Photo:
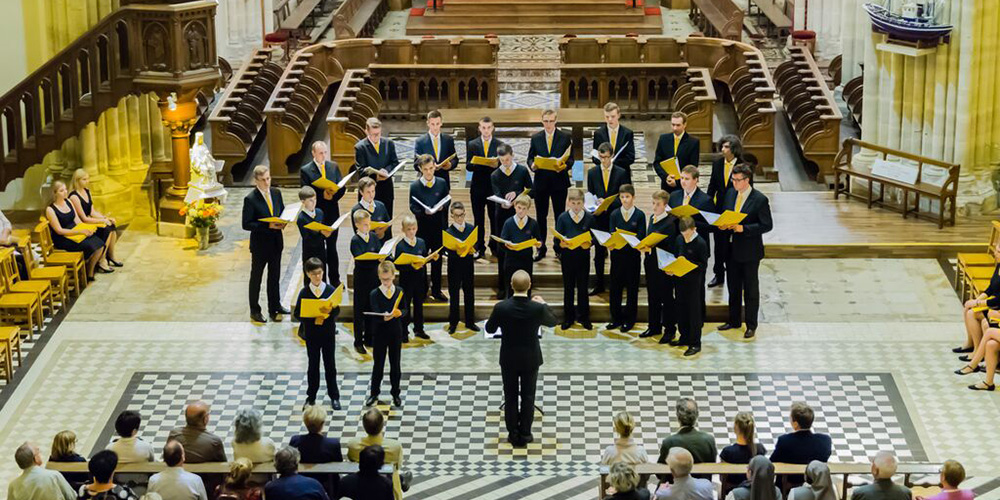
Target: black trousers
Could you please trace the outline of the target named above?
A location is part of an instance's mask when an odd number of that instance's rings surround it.
[[[336,379],[335,348],[335,340],[331,337],[322,339],[310,339],[306,341],[308,361],[307,380],[307,401],[315,402],[320,383],[320,359],[322,359],[328,396],[335,401],[339,399],[339,390]]]
[[[542,248],[546,248],[546,243],[548,223],[549,205],[551,199],[553,215],[553,220],[557,219],[565,210],[565,205],[567,196],[568,188],[557,188],[553,189],[541,189],[535,191],[536,214],[541,236]],[[553,245],[558,252],[562,250],[558,247],[558,243],[553,237]]]
[[[470,259],[465,259],[469,262],[458,262],[454,264],[449,263],[448,269],[449,313],[449,325],[458,325],[460,310],[459,304],[460,298],[464,301],[464,321],[467,326],[475,323],[474,278],[474,262]]]
[[[563,249],[560,257],[560,261],[563,277],[564,307],[564,322],[569,323],[576,321],[588,323],[590,315],[588,290],[590,274],[590,264],[589,251],[580,249]]]
[[[705,272],[701,270],[696,270],[681,278],[673,280],[675,283],[678,327],[681,344],[693,347],[701,347],[702,330],[704,323],[704,307],[705,303],[703,294],[705,278]]]
[[[748,329],[756,329],[758,325],[759,299],[759,281],[758,276],[760,261],[738,262],[731,258],[727,262],[727,284],[729,295],[729,324],[736,327],[741,326],[741,305],[745,306],[743,311]]]
[[[655,260],[649,260],[645,267],[646,275],[646,285],[648,296],[648,316],[649,330],[657,334],[663,332],[669,340],[675,335],[677,322],[677,305],[674,288],[675,280],[669,277],[655,265]]]
[[[372,339],[371,332],[367,332],[368,326],[368,316],[364,315],[364,311],[370,310],[370,294],[378,285],[378,280],[373,281],[368,277],[361,276],[360,281],[356,265],[355,272],[354,294],[353,297],[354,303],[353,316],[354,338],[354,346],[360,346],[365,345],[372,346]]]
[[[638,252],[627,250],[617,250],[611,253],[610,308],[612,322],[624,325],[632,325],[636,322],[637,312],[638,289],[640,280],[640,259]],[[626,296],[626,304],[622,305],[623,291]]]
[[[393,182],[391,179],[381,181],[377,181],[376,186],[375,199],[382,202],[385,206],[389,215],[390,221],[393,217],[393,203],[394,199]],[[360,192],[359,194],[359,201],[360,199]],[[389,169],[394,168],[394,166]]]
[[[324,260],[326,267],[326,276],[329,283],[335,288],[341,284],[341,279],[339,269],[339,257],[337,249],[337,241],[339,232],[334,230],[329,238],[326,239],[326,257]]]
[[[249,287],[249,303],[251,313],[261,313],[259,299],[261,284],[265,267],[267,268],[267,279],[266,290],[268,310],[269,314],[277,311],[280,306],[280,295],[279,290],[280,280],[281,250],[269,252],[251,252],[251,269]]]
[[[519,270],[523,270],[533,277],[533,263],[532,256],[533,252],[531,249],[513,252],[505,248],[501,252],[505,254],[504,261],[503,284],[505,282],[506,297],[513,297],[513,292],[511,284],[511,279],[514,273]],[[527,257],[515,254],[520,254],[526,252]]]
[[[498,278],[497,289],[500,296],[511,295],[506,291],[510,288],[509,277],[505,279],[505,261],[508,256],[509,252],[505,247],[491,239],[491,251],[497,256],[498,272]],[[494,233],[499,237],[501,226],[516,213],[513,208],[505,209],[498,207],[493,211],[495,220],[491,222],[491,231],[497,231]],[[497,226],[492,225],[494,221],[498,224]]]
[[[391,395],[397,397],[401,394],[400,388],[401,376],[400,360],[401,356],[401,341],[398,331],[393,330],[389,328],[374,328],[373,351],[373,370],[371,378],[371,396],[377,397],[380,393],[380,387],[383,379],[385,362],[388,355],[390,369]],[[382,322],[382,318],[376,317],[372,320]]]
[[[424,240],[430,253],[442,246],[442,225],[439,223],[425,223],[421,220],[418,224],[417,236]],[[441,259],[437,259],[428,263],[431,271],[431,286],[430,290],[434,293],[440,293],[442,289],[442,271],[443,263]]]
[[[508,436],[516,441],[532,435],[531,430],[534,413],[534,405],[538,372],[538,367],[517,369],[512,367],[501,367],[504,398],[504,417]]]
[[[489,218],[491,234],[499,234],[499,228],[495,220],[495,211],[491,208],[487,210],[489,203],[487,199],[492,193],[488,187],[484,190],[473,187],[470,194],[474,224],[478,227],[476,248],[482,256],[486,248],[485,240],[486,234],[486,219]],[[494,243],[491,239],[490,244],[490,248],[495,249]]]
[[[715,248],[713,249],[714,259],[713,269],[715,276],[725,277],[727,254],[728,256],[729,250],[731,233],[719,230],[713,230],[713,237]]]
[[[608,249],[594,240],[593,249],[594,247],[594,273],[596,277],[595,287],[599,288],[604,288],[605,282],[605,264],[609,255]],[[603,231],[607,231],[609,227],[609,216],[606,211],[605,213],[595,218],[593,227]]]
[[[410,325],[413,324],[415,333],[424,331],[424,323],[423,306],[427,293],[427,280],[426,271],[422,269],[418,271],[412,269],[412,266],[406,265],[400,271],[400,285],[403,290],[402,306],[408,311],[408,314],[402,318],[404,337],[406,336]]]

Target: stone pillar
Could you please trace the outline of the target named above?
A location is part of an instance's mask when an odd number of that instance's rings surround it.
[[[171,104],[161,100],[160,105],[164,125],[171,131],[172,171],[172,184],[167,190],[165,194],[159,201],[159,219],[158,234],[176,237],[186,237],[185,223],[184,217],[180,216],[179,211],[185,204],[184,199],[187,193],[190,176],[190,135],[191,129],[197,120],[197,104],[191,95],[188,100]]]

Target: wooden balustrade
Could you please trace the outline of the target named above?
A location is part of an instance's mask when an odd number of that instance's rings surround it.
[[[779,65],[775,72],[775,81],[791,126],[799,143],[801,152],[808,165],[817,172],[817,181],[832,184],[834,161],[840,149],[840,123],[843,117],[838,106],[810,52],[803,47],[794,46],[789,48],[791,59]]]
[[[368,69],[353,69],[346,72],[338,87],[330,108],[327,119],[330,144],[331,159],[337,163],[343,174],[347,173],[354,160],[354,145],[365,136],[365,126],[368,118],[378,116],[382,105],[381,92],[372,84]]]
[[[738,41],[742,39],[744,11],[731,0],[690,0],[690,6],[689,17],[702,33],[708,36]]]
[[[863,107],[863,75],[850,80],[843,88],[843,98],[847,105],[852,117],[856,123],[860,126],[862,117]]]
[[[672,110],[684,112],[687,116],[687,126],[686,131],[699,139],[702,154],[712,152],[713,133],[714,107],[718,99],[708,70],[704,68],[689,68],[688,73],[688,81],[679,87],[673,97],[671,104]]]
[[[264,123],[264,108],[283,71],[282,66],[273,59],[274,48],[259,48],[254,51],[230,81],[207,119],[212,131],[212,152],[215,158],[225,162],[223,174],[226,182],[231,182],[231,167],[246,158],[247,154],[260,132]]]
[[[389,9],[387,0],[344,0],[337,8],[332,18],[335,37],[338,40],[354,38],[367,38],[372,36],[375,30],[385,16]]]
[[[842,84],[843,57],[841,53],[831,60],[827,69],[827,74],[829,75],[832,85],[832,89]]]

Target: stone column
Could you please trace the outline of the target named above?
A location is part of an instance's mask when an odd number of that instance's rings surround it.
[[[184,206],[184,199],[187,193],[190,176],[190,135],[191,129],[197,120],[197,105],[192,96],[182,102],[170,103],[161,100],[160,105],[164,125],[171,131],[172,171],[172,184],[167,190],[165,194],[159,201],[159,221],[158,234],[177,237],[186,237],[185,220],[179,213],[180,208]]]

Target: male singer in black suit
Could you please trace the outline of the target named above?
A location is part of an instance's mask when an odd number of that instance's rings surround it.
[[[399,163],[394,142],[381,136],[382,126],[379,118],[371,117],[366,121],[366,137],[355,143],[355,166],[361,177],[370,177],[377,181],[376,186],[376,199],[384,204],[391,218],[393,213],[393,202],[394,198],[393,181],[389,174]]]
[[[725,194],[732,188],[731,177],[734,167],[742,161],[742,146],[739,138],[734,135],[726,135],[718,143],[723,156],[713,160],[710,181],[706,192],[719,213],[721,213]],[[730,234],[724,231],[713,229],[715,247],[714,276],[707,286],[712,287],[721,286],[725,280],[725,264]],[[753,183],[751,178],[751,187]]]
[[[768,198],[750,186],[751,169],[744,165],[737,165],[732,172],[732,184],[734,189],[725,194],[724,209],[747,214],[740,224],[720,228],[732,233],[727,264],[729,303],[729,321],[718,328],[720,332],[741,327],[741,305],[745,303],[744,314],[747,326],[744,337],[748,339],[753,338],[758,324],[759,296],[759,287],[758,274],[760,262],[764,256],[764,247],[762,235],[772,230],[773,224]]]
[[[417,139],[414,146],[414,157],[418,158],[425,153],[431,155],[435,163],[435,175],[444,180],[445,184],[450,185],[450,171],[459,164],[457,157],[447,162],[443,161],[456,153],[454,138],[441,132],[443,122],[441,113],[437,110],[431,110],[426,116],[428,132]],[[420,173],[420,166],[415,163],[413,168]]]
[[[686,133],[687,115],[680,111],[672,113],[671,120],[672,134],[662,134],[659,138],[655,153],[653,165],[654,170],[661,179],[661,189],[671,192],[679,188],[677,180],[674,176],[667,173],[660,164],[664,160],[676,157],[678,171],[688,165],[699,166],[700,146],[698,139]]]
[[[558,115],[554,109],[545,109],[542,114],[543,130],[532,135],[526,161],[535,173],[534,182],[534,197],[536,205],[536,216],[540,228],[542,245],[534,258],[535,263],[539,261],[546,255],[546,240],[550,199],[555,221],[565,210],[565,203],[570,181],[569,173],[574,160],[571,153],[565,162],[563,170],[558,172],[534,167],[534,159],[538,156],[553,158],[561,158],[570,150],[572,141],[570,134],[556,128]],[[553,241],[556,253],[560,253],[561,249],[555,241]]]
[[[411,183],[409,191],[410,199],[409,207],[417,221],[417,235],[424,240],[428,248],[428,252],[433,252],[442,246],[442,232],[447,224],[448,204],[432,214],[428,214],[426,209],[420,203],[432,208],[449,195],[449,184],[434,174],[436,170],[436,164],[432,156],[424,154],[418,157],[416,161],[421,170],[421,177]],[[431,291],[430,295],[434,300],[443,302],[447,300],[442,291],[442,263],[439,259],[431,262]]]
[[[283,247],[282,231],[287,224],[274,222],[266,223],[259,219],[280,215],[285,208],[279,189],[271,187],[271,178],[268,166],[258,165],[253,170],[255,188],[244,199],[242,214],[242,228],[250,233],[251,268],[249,290],[249,300],[252,322],[265,323],[259,303],[260,286],[265,266],[267,269],[267,299],[269,314],[272,320],[280,322],[280,315],[290,312],[280,304],[280,294],[279,290],[281,258]]]
[[[667,251],[677,234],[677,218],[668,212],[669,195],[666,191],[658,190],[652,194],[652,210],[646,228],[646,236],[655,233],[665,235],[657,245],[650,247],[644,245],[638,249],[644,256],[643,266],[645,271],[648,300],[648,328],[639,335],[642,339],[663,334],[659,343],[669,343],[675,334],[677,323],[673,284],[659,268],[657,253],[658,248]]]
[[[626,179],[624,183],[632,184],[631,167],[635,160],[635,148],[633,131],[621,125],[620,120],[621,115],[619,106],[615,103],[609,102],[604,107],[604,114],[605,124],[601,126],[593,133],[593,145],[594,149],[605,143],[610,143],[614,165],[623,169],[626,173]],[[599,166],[601,162],[596,158],[592,158],[595,165]]]
[[[597,148],[601,164],[588,170],[586,177],[586,191],[594,196],[599,200],[618,193],[621,186],[626,184],[627,175],[625,171],[612,163],[612,150],[610,144],[606,142],[600,144]],[[589,291],[590,297],[605,292],[604,276],[605,263],[608,257],[608,249],[602,245],[595,245],[594,260],[595,287]],[[617,198],[605,211],[594,216],[592,228],[608,232],[610,223],[610,214],[622,205]]]
[[[339,167],[336,163],[329,160],[329,153],[327,145],[322,141],[315,141],[312,146],[313,161],[301,167],[300,172],[301,186],[310,186],[321,177],[336,183],[341,181],[342,177]],[[340,217],[339,202],[346,193],[346,189],[331,189],[321,190],[313,186],[317,191],[317,201],[316,206],[323,215],[322,223],[330,225]],[[327,267],[326,279],[336,288],[340,284],[339,263],[337,248],[338,231],[334,230],[326,240],[326,254],[322,260]]]
[[[495,333],[498,327],[502,332],[500,352],[500,362],[504,396],[504,417],[508,435],[507,440],[515,447],[523,447],[534,440],[531,431],[534,412],[534,403],[538,371],[543,362],[538,333],[541,326],[554,327],[558,321],[552,311],[540,296],[528,298],[531,282],[530,274],[520,269],[511,277],[511,286],[514,292],[513,296],[496,304],[486,324],[486,331]]]
[[[472,172],[470,195],[474,223],[478,228],[476,251],[480,257],[485,257],[485,251],[486,219],[489,218],[491,234],[499,234],[503,222],[495,219],[496,213],[487,200],[492,194],[491,174],[496,170],[492,167],[472,164],[472,159],[476,156],[487,158],[497,158],[497,146],[503,142],[493,138],[494,124],[489,116],[480,119],[478,126],[480,136],[467,142],[466,149],[467,171]],[[495,256],[497,251],[495,242],[491,240],[490,247]]]
[[[700,173],[697,167],[689,165],[681,169],[680,188],[669,195],[669,210],[684,205],[689,205],[701,211],[716,212],[717,208],[708,195],[698,187]],[[697,233],[708,243],[708,235],[712,233],[712,228],[702,216],[696,215],[694,217],[697,227]]]

